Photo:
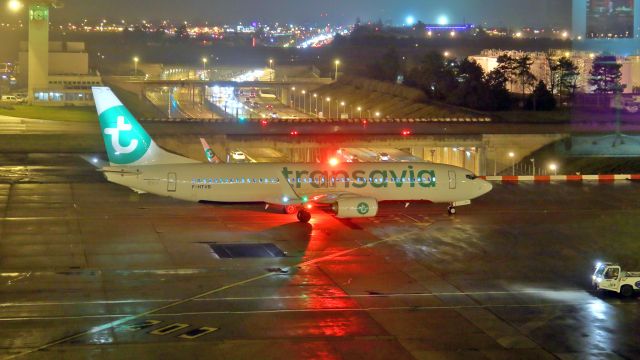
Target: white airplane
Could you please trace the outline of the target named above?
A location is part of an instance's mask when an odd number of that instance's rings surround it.
[[[188,201],[237,202],[257,202],[281,206],[286,214],[296,213],[299,222],[308,222],[311,217],[309,209],[316,205],[330,205],[338,218],[360,218],[377,216],[379,202],[390,201],[400,201],[408,204],[413,201],[424,201],[449,204],[449,213],[454,214],[457,206],[467,205],[474,199],[489,192],[493,187],[490,183],[477,177],[468,170],[450,165],[427,163],[341,163],[333,159],[329,164],[289,163],[228,163],[212,164],[200,162],[167,152],[159,147],[108,87],[93,87],[93,92],[102,133],[110,164],[101,169],[108,181],[128,187],[139,193],[149,193]]]

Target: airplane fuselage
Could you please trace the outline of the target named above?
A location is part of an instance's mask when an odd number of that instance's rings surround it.
[[[243,202],[256,202],[279,203],[281,198],[296,199],[321,194],[342,192],[376,199],[380,201],[428,201],[436,203],[450,203],[473,199],[489,191],[486,182],[475,178],[470,171],[449,165],[422,162],[418,163],[344,163],[333,166],[326,164],[260,163],[234,164],[182,164],[109,167],[115,171],[122,169],[122,173],[106,172],[108,180],[129,187],[138,191],[190,201]]]

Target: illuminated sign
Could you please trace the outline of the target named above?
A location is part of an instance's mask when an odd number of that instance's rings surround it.
[[[30,21],[48,21],[49,16],[49,10],[48,8],[44,6],[35,5],[30,7],[29,12],[29,17]]]
[[[366,170],[355,169],[350,173],[345,170],[324,170],[320,169],[314,170],[291,170],[287,167],[284,167],[281,172],[285,180],[299,188],[304,184],[308,184],[315,188],[336,187],[338,183],[343,183],[345,187],[363,188],[369,186],[376,188],[386,188],[392,185],[399,189],[405,186],[412,188],[419,186],[425,188],[436,187],[436,175],[434,170],[416,169],[411,165],[400,171],[393,170],[377,169],[371,170],[368,174]]]
[[[605,38],[634,38],[634,0],[588,0],[587,9],[587,37],[592,39]]]

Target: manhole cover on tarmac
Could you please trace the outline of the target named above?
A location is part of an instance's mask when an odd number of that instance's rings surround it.
[[[221,258],[255,258],[284,257],[287,255],[275,245],[271,243],[265,243],[261,244],[211,244],[209,245],[216,255]]]

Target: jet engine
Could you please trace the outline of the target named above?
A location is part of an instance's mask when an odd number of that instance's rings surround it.
[[[377,199],[365,197],[350,197],[346,198],[342,198],[332,205],[332,208],[335,213],[337,218],[357,218],[376,217],[378,210],[378,204]]]

